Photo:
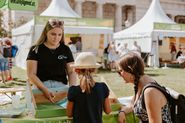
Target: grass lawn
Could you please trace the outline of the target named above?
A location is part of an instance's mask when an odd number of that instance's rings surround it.
[[[164,85],[174,89],[181,93],[183,93],[185,96],[185,76],[184,78],[185,73],[185,69],[174,68],[164,69],[158,68],[160,69],[146,68],[145,71],[145,73],[149,75],[162,85]],[[128,96],[133,95],[134,92],[132,84],[125,84],[124,81],[116,72],[112,72],[104,70],[99,70],[98,73],[99,76],[103,76],[107,82],[109,86],[114,92],[117,96],[117,97]],[[27,80],[26,71],[22,69],[15,67],[14,67],[12,71],[15,83],[16,82],[20,82],[24,83]],[[20,86],[15,84],[11,86]],[[1,84],[0,87],[2,87]]]
[[[180,69],[174,68],[164,69],[160,68],[158,69],[150,68],[146,68],[145,71],[145,73],[149,75],[159,83],[162,85],[168,86],[168,87],[172,88],[177,91],[184,94],[185,96],[185,79],[184,77],[185,73],[185,69]],[[120,77],[119,76],[115,71],[114,73],[107,71],[99,71],[100,75],[101,75],[106,79],[108,84],[110,87],[118,97],[127,96],[133,95],[134,93],[133,85],[131,84],[125,84],[124,80]]]

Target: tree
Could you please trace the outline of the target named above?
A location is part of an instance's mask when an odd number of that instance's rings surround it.
[[[2,37],[2,36],[6,31],[3,27],[3,13],[4,12],[0,11],[0,37]]]

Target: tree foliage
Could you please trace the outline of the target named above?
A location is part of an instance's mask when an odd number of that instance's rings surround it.
[[[4,12],[0,11],[0,37],[2,37],[2,36],[6,31],[3,27],[3,13]]]

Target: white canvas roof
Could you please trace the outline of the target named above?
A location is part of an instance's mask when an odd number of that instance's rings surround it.
[[[159,0],[153,0],[148,10],[145,15],[144,15],[142,19],[141,19],[136,23],[132,26],[126,29],[116,33],[115,32],[113,38],[116,40],[135,38],[144,37],[151,37],[151,34],[153,30],[154,22],[165,23],[176,23],[173,21],[166,15],[161,6]]]
[[[26,61],[27,55],[30,49],[30,47],[33,43],[33,41],[36,41],[40,35],[44,27],[44,23],[40,25],[35,23],[33,18],[32,20],[25,24],[17,28],[12,30],[12,37],[14,44],[16,44],[19,48],[20,49],[17,54],[15,61],[15,64],[20,67],[24,69],[26,69]],[[80,18],[80,16],[73,11],[66,0],[52,0],[52,1],[49,6],[45,11],[41,13],[41,16],[55,17],[59,17],[74,18],[74,21],[76,18]],[[80,26],[82,27],[76,26],[64,26],[64,33],[71,34],[98,34],[96,35],[103,34],[107,34],[107,37],[109,34],[113,34],[113,28],[103,27],[99,26],[99,27],[94,26],[90,27]],[[99,43],[99,40],[96,41]]]
[[[45,11],[41,13],[41,16],[52,16],[67,17],[80,17],[69,5],[67,1],[68,0],[52,0],[52,1],[48,7]]]
[[[127,43],[129,50],[132,46],[134,41],[137,41],[138,45],[142,46],[141,47],[142,52],[150,53],[154,54],[155,57],[153,61],[154,66],[157,67],[159,66],[159,56],[158,47],[158,43],[156,40],[158,40],[157,37],[159,33],[157,33],[157,30],[154,30],[154,23],[162,23],[175,24],[175,22],[173,21],[166,15],[161,6],[159,0],[153,0],[148,10],[144,16],[136,23],[132,26],[126,29],[116,33],[114,33],[113,37],[116,42],[123,43]],[[160,34],[166,34],[170,35],[172,33],[166,33],[165,31],[161,31]],[[154,42],[156,41],[156,43],[151,43],[153,42],[151,41],[155,40]],[[155,46],[153,45],[155,44]]]
[[[46,16],[61,17],[65,17],[80,18],[80,16],[74,11],[72,9],[69,5],[67,1],[68,0],[52,0],[51,4],[49,6],[45,11],[40,14],[42,16]],[[113,29],[108,28],[104,27],[64,27],[65,33],[72,34],[105,34],[111,34],[113,33]],[[12,35],[14,36],[27,34],[32,33],[33,29],[32,29],[34,25],[34,21],[32,18],[32,20],[25,24],[17,28],[12,30]],[[43,28],[44,27],[40,28],[42,30]]]
[[[39,15],[45,16],[49,16],[64,17],[80,17],[79,15],[72,10],[67,1],[68,0],[52,0],[50,4],[46,10]],[[32,27],[33,25],[34,27],[34,21],[32,18],[32,20],[25,24],[17,28],[12,30],[12,35],[19,35],[29,33],[31,33]]]

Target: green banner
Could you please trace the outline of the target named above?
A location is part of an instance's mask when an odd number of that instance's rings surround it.
[[[0,7],[1,9],[4,5],[5,7],[6,0],[0,0]]]
[[[16,10],[31,11],[35,11],[37,9],[38,5],[38,0],[8,0],[8,8],[12,10]]]
[[[154,29],[161,30],[172,30],[181,31],[185,31],[185,24],[174,24],[160,23],[154,23]]]
[[[76,26],[91,27],[102,27],[113,28],[113,23],[114,25],[113,19],[104,19],[88,18],[71,18],[59,17],[43,16],[35,16],[35,24],[38,25],[43,25],[51,18],[59,18],[64,21],[64,25],[67,26]]]

